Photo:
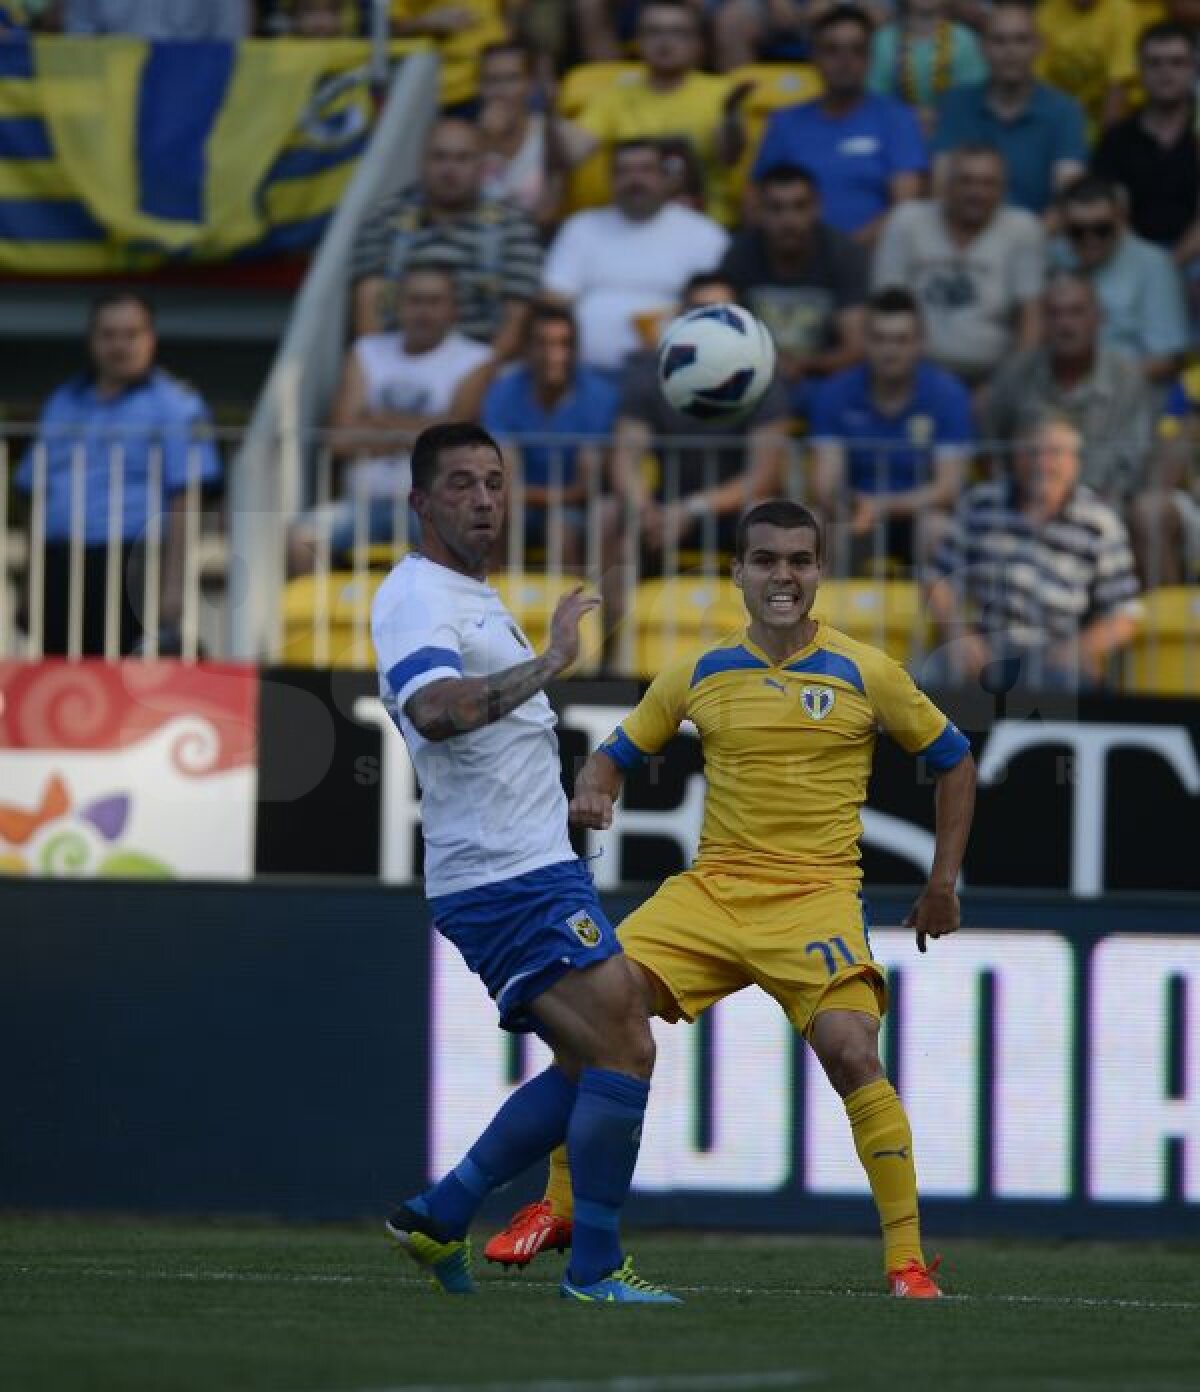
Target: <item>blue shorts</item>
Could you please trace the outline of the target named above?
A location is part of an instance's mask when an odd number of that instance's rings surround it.
[[[548,865],[513,878],[429,899],[436,929],[459,949],[469,968],[481,978],[500,1011],[500,1027],[516,1032],[532,1032],[537,1025],[527,1007],[568,971],[591,966],[621,952],[616,932],[600,905],[590,871],[580,859]]]

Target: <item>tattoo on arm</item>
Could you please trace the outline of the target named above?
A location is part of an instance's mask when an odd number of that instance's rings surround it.
[[[406,704],[406,713],[421,735],[432,742],[439,742],[483,727],[504,717],[542,689],[560,670],[547,653],[513,666],[493,676],[473,678],[451,678],[433,683],[417,692]]]

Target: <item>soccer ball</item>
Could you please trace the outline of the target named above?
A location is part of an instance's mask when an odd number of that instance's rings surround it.
[[[670,322],[659,343],[657,363],[659,384],[663,396],[676,411],[699,421],[732,420],[751,411],[773,382],[776,358],[774,343],[767,328],[751,313],[734,304],[719,304],[692,309]]]

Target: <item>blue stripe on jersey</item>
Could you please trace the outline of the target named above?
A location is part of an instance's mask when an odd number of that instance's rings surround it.
[[[695,665],[689,686],[694,687],[707,678],[726,671],[757,669],[768,670],[768,664],[738,644],[738,646],[713,650],[702,655]]]
[[[428,646],[413,652],[392,667],[387,674],[387,680],[393,694],[398,695],[405,685],[414,677],[436,668],[452,668],[461,675],[463,670],[461,656],[453,649]]]
[[[809,656],[787,666],[785,671],[802,673],[810,675],[824,675],[837,678],[855,687],[861,694],[865,695],[865,684],[858,666],[848,658],[836,653],[821,649]]]
[[[918,752],[936,772],[944,772],[956,766],[970,751],[969,742],[952,722],[948,722],[938,737],[923,749]]]
[[[650,756],[636,745],[619,726],[600,746],[600,750],[622,770],[628,771],[641,765]]]

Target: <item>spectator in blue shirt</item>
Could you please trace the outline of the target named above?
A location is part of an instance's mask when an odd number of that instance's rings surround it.
[[[989,74],[985,81],[947,90],[937,104],[932,146],[935,157],[935,185],[941,181],[948,152],[966,145],[990,145],[1002,153],[1007,169],[1007,202],[1043,216],[1051,206],[1057,192],[1084,170],[1087,158],[1084,117],[1079,104],[1071,97],[1035,79],[1034,69],[1040,42],[1032,7],[1024,0],[994,0],[982,43]]]
[[[37,436],[16,472],[16,487],[27,494],[42,493],[45,539],[43,648],[48,654],[68,652],[71,538],[78,534],[83,542],[82,653],[105,653],[109,538],[120,548],[119,651],[130,652],[141,638],[142,586],[138,561],[152,517],[160,523],[162,592],[160,615],[164,629],[176,626],[180,612],[186,493],[190,479],[203,489],[220,478],[220,462],[209,433],[210,413],[199,395],[155,365],[157,342],[152,308],[143,298],[125,290],[101,296],[92,306],[89,322],[90,371],[58,387],[42,409]]]
[[[907,565],[926,562],[944,536],[961,489],[973,434],[968,391],[955,376],[923,359],[924,339],[918,302],[906,288],[888,287],[875,292],[867,302],[866,362],[827,379],[814,394],[810,431],[815,452],[814,488],[817,503],[833,526],[831,556],[837,571],[857,570],[869,561],[891,561]]]
[[[1088,174],[1071,183],[1060,198],[1062,238],[1053,243],[1053,262],[1091,281],[1102,310],[1101,344],[1138,362],[1148,382],[1164,385],[1173,380],[1183,363],[1190,337],[1183,281],[1171,256],[1162,248],[1136,235],[1128,226],[1125,191],[1101,176]]]
[[[604,443],[611,431],[617,408],[617,390],[607,377],[578,363],[578,330],[568,309],[543,303],[533,309],[526,336],[524,360],[492,383],[483,401],[483,426],[501,442],[510,461],[514,487],[513,525],[524,525],[525,545],[556,550],[550,519],[555,513],[561,521],[561,563],[569,569],[582,564],[585,538],[585,509],[590,497],[598,501]]]
[[[781,110],[771,117],[755,160],[752,176],[757,181],[776,164],[802,165],[814,174],[820,194],[825,221],[868,246],[874,243],[886,214],[896,203],[919,196],[929,158],[915,113],[899,100],[867,91],[872,23],[856,5],[836,4],[817,19],[812,29],[813,61],[823,81],[822,97]]]

